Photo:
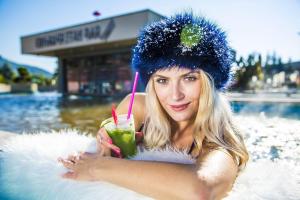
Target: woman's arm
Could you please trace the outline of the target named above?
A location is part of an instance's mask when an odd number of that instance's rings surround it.
[[[196,170],[194,165],[189,165],[160,162],[139,161],[123,160],[112,158],[102,163],[103,168],[95,169],[94,173],[99,175],[99,180],[104,180],[130,189],[145,195],[158,199],[209,199],[206,198],[209,193],[208,189],[204,183],[200,182],[197,178]],[[103,172],[102,169],[106,169]]]
[[[80,180],[98,180],[107,181],[157,199],[220,199],[226,195],[227,191],[231,189],[233,183],[236,177],[237,171],[236,165],[229,155],[221,151],[214,151],[205,156],[203,160],[200,160],[199,165],[189,165],[160,162],[138,161],[120,159],[109,157],[99,157],[95,160],[88,157],[83,157],[74,164],[66,163],[63,164],[72,171],[64,175],[65,178],[70,178]]]

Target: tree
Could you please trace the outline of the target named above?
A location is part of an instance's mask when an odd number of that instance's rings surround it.
[[[6,80],[2,74],[0,72],[0,83],[6,83]]]
[[[10,66],[11,65],[9,65],[6,63],[5,63],[0,70],[0,74],[1,74],[5,83],[9,83],[12,82],[15,77],[15,74]]]
[[[263,81],[264,77],[264,76],[262,68],[262,58],[260,54],[258,54],[258,56],[254,53],[253,53],[248,56],[246,64],[244,61],[244,58],[242,57],[236,62],[239,67],[237,71],[236,69],[235,78],[236,82],[235,83],[233,86],[234,89],[245,90],[245,89],[249,89],[249,84],[252,79],[253,76],[256,76],[258,79],[259,80]]]
[[[53,73],[52,79],[57,79],[58,77],[59,72],[59,68],[57,67],[55,70],[54,75]]]
[[[19,67],[18,69],[18,73],[19,75],[15,80],[16,82],[20,82],[27,83],[31,82],[32,78],[30,73],[28,72],[27,68],[23,67]]]
[[[236,61],[237,66],[242,67],[246,66],[245,65],[243,57],[241,56],[239,60]]]
[[[43,85],[43,86],[47,85],[47,86],[51,85],[52,81],[52,79],[50,78],[46,78],[45,76],[41,75],[32,75],[32,80],[31,78],[32,83],[37,83],[39,85]]]

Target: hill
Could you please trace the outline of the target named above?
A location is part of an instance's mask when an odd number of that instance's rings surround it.
[[[23,64],[19,64],[4,58],[0,55],[0,68],[6,63],[12,67],[13,71],[17,73],[17,69],[20,67],[25,67],[31,74],[38,75],[42,75],[47,78],[51,78],[53,75],[53,74],[45,70],[35,66],[32,66]]]

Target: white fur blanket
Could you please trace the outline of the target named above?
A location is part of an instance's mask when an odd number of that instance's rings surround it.
[[[66,170],[61,164],[57,162],[57,157],[66,157],[70,154],[85,150],[91,152],[95,151],[95,142],[94,138],[82,135],[73,130],[70,130],[59,133],[54,132],[48,133],[42,133],[31,135],[20,135],[9,139],[3,147],[3,152],[0,152],[0,199],[48,200],[57,199],[69,200],[107,199],[150,199],[150,198],[124,188],[105,182],[79,182],[71,180],[67,180],[60,177]],[[300,169],[291,163],[277,163],[267,160],[262,160],[249,163],[246,169],[238,178],[232,191],[226,199],[247,199],[251,200],[268,199],[288,199],[293,200],[300,199],[300,192],[299,188],[300,178]],[[185,153],[176,151],[170,149],[167,151],[161,151],[157,150],[147,151],[139,151],[138,155],[132,158],[138,160],[149,160],[164,161],[190,164],[195,163],[193,159]]]

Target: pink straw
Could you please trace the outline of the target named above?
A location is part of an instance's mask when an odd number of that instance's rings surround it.
[[[130,117],[132,110],[133,103],[135,94],[136,88],[138,77],[138,76],[139,75],[137,71],[135,74],[134,84],[133,85],[131,98],[128,111],[127,120],[131,118]]]
[[[114,120],[115,125],[117,126],[118,122],[118,119],[116,111],[115,106],[116,105],[112,104],[112,116]]]

